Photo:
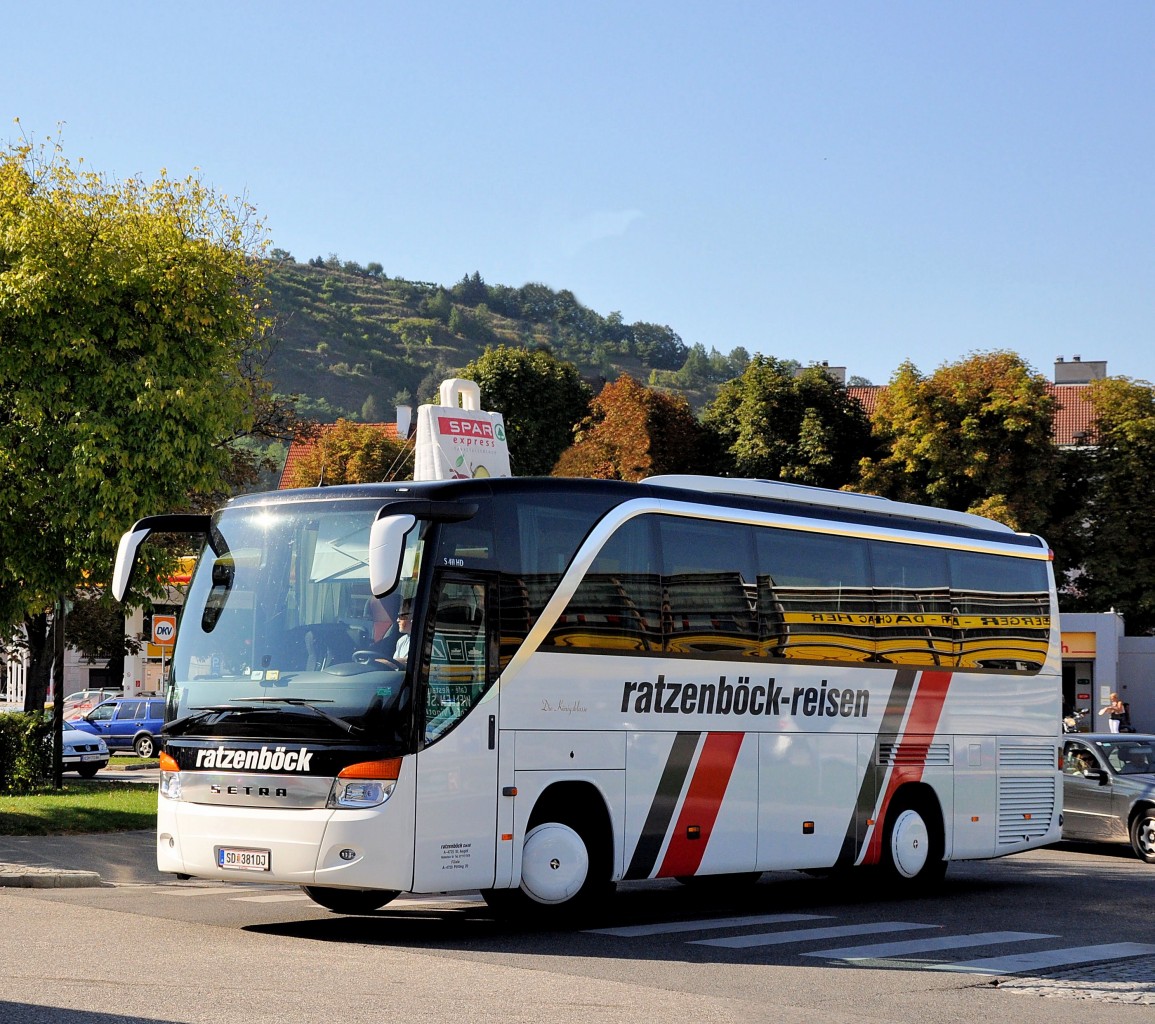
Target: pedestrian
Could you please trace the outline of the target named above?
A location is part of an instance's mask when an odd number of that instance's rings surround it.
[[[1111,733],[1119,733],[1121,724],[1126,716],[1126,708],[1117,693],[1112,692],[1108,703],[1099,711],[1099,715],[1109,714],[1109,729]]]

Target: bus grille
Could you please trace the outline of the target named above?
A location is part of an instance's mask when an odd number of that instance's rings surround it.
[[[884,742],[879,744],[878,753],[878,764],[884,766],[890,765],[947,766],[951,765],[951,749],[949,743],[929,743],[914,741],[905,741],[900,743]]]
[[[999,805],[998,844],[1002,846],[1015,844],[1047,835],[1055,810],[1056,788],[1054,778],[1004,778],[999,780]]]
[[[1004,743],[999,748],[999,768],[1032,768],[1055,769],[1057,764],[1057,753],[1054,745],[1026,744],[1014,744]]]

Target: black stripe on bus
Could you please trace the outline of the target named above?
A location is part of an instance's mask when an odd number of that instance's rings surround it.
[[[865,770],[853,813],[847,829],[837,863],[841,867],[851,866],[856,862],[866,837],[869,819],[877,804],[886,776],[886,769],[878,763],[882,743],[894,743],[898,738],[904,716],[909,705],[917,673],[914,669],[902,669],[897,672],[868,764]]]
[[[638,842],[624,877],[628,879],[646,879],[652,874],[665,837],[676,809],[676,805],[701,735],[699,732],[680,732],[675,737]]]

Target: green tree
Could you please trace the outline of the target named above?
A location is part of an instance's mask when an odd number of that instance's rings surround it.
[[[874,452],[869,422],[860,404],[848,396],[846,388],[817,366],[799,370],[794,363],[760,355],[753,357],[742,375],[723,384],[716,399],[706,407],[701,422],[715,436],[719,454],[718,470],[733,475],[782,480],[834,488],[856,483],[858,461]]]
[[[480,387],[482,409],[503,414],[508,443],[512,473],[519,476],[548,475],[562,453],[572,442],[574,428],[588,413],[592,393],[574,365],[557,359],[546,349],[529,350],[501,346],[490,348],[460,371],[461,377],[475,381]]]
[[[252,430],[254,382],[244,376],[264,338],[258,300],[262,262],[253,258],[263,244],[262,229],[248,206],[215,194],[197,179],[113,182],[68,161],[59,149],[21,143],[0,151],[0,490],[0,625],[9,632],[26,626],[31,654],[26,708],[43,704],[52,659],[47,648],[49,610],[83,583],[96,586],[108,579],[118,537],[137,517],[188,505],[191,495],[219,490],[235,465],[228,441]]]
[[[701,471],[703,432],[684,397],[645,387],[626,373],[615,382],[607,384],[591,403],[591,414],[584,422],[573,445],[562,453],[553,471],[555,476],[582,477],[636,481],[648,476],[669,473],[693,473]]]
[[[926,378],[908,361],[901,366],[880,398],[872,421],[886,454],[862,462],[862,489],[893,498],[992,516],[1017,529],[1040,532],[1051,518],[1050,485],[1056,471],[1056,455],[1052,437],[1053,406],[1046,379],[1033,371],[1014,352],[999,351],[973,355],[957,363],[945,365]]]
[[[1059,569],[1065,569],[1060,580],[1062,607],[1072,611],[1101,611],[1111,606],[1124,614],[1129,633],[1144,634],[1155,632],[1155,517],[1151,497],[1151,482],[1155,477],[1155,392],[1148,382],[1111,377],[1088,384],[1088,398],[1095,411],[1094,447],[1084,450],[1085,500],[1078,510],[1079,546]]]

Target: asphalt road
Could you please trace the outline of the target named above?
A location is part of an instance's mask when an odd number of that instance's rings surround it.
[[[669,882],[624,884],[606,911],[577,929],[556,930],[498,921],[474,895],[437,899],[401,898],[371,916],[343,917],[318,908],[291,887],[148,879],[73,890],[0,889],[0,1021],[15,1024],[138,1024],[145,1021],[200,1022],[518,1021],[623,1022],[664,1020],[809,1022],[916,1021],[925,1024],[1005,1018],[1026,1024],[1155,1020],[1155,869],[1119,849],[1063,846],[996,861],[952,865],[945,888],[934,898],[884,897],[868,875],[843,884],[795,873],[773,873],[746,889],[703,894]],[[141,833],[121,843],[126,859],[151,853],[151,836]]]

